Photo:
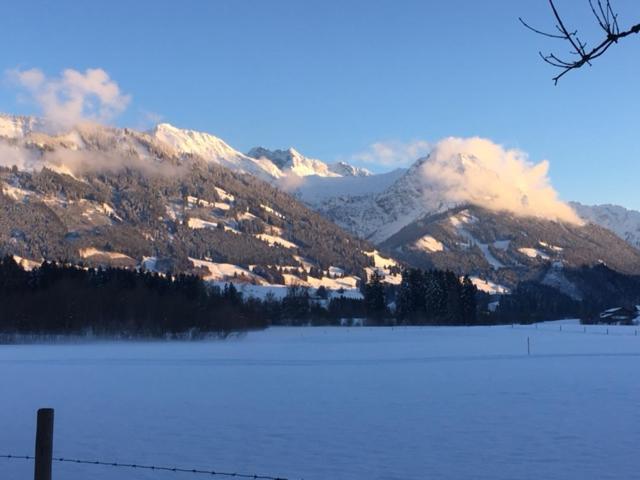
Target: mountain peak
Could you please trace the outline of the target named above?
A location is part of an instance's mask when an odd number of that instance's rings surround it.
[[[258,159],[267,159],[285,173],[290,173],[302,177],[315,175],[324,177],[339,176],[329,170],[328,165],[320,160],[307,157],[292,147],[285,150],[280,149],[272,150],[262,147],[255,147],[248,152],[248,156]]]
[[[216,161],[231,156],[244,156],[234,149],[221,139],[209,133],[186,129],[182,129],[168,123],[159,123],[149,132],[152,136],[172,146],[182,152],[201,156],[206,160],[212,160]]]
[[[179,128],[167,123],[161,123],[149,132],[151,136],[171,146],[181,153],[199,156],[206,161],[219,164],[231,169],[256,175],[264,180],[271,180],[280,176],[278,169],[267,163],[258,161],[245,155],[232,147],[223,140],[209,133]]]
[[[260,158],[269,160],[286,173],[292,173],[301,177],[308,176],[333,177],[362,176],[367,176],[371,174],[368,170],[356,167],[344,162],[339,162],[328,164],[320,160],[307,157],[292,146],[287,149],[277,149],[273,150],[262,147],[254,147],[246,154],[253,158],[260,159]]]
[[[18,138],[22,138],[34,131],[43,131],[45,126],[43,120],[37,117],[31,116],[25,116],[0,113],[0,136],[13,139]]]
[[[371,176],[372,174],[369,170],[361,167],[357,167],[343,161],[339,161],[328,165],[330,170],[335,173],[341,176],[356,176],[360,177],[367,176]]]

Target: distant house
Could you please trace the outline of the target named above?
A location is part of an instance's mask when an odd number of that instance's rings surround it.
[[[635,320],[640,317],[640,311],[637,306],[635,307],[618,307],[607,309],[599,314],[599,322],[609,324],[633,324]]]

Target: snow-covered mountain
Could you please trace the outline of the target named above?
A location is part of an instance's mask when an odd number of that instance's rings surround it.
[[[630,210],[620,206],[608,204],[602,205],[585,205],[578,202],[569,203],[584,220],[601,226],[610,230],[633,246],[640,249],[640,212],[634,210]]]
[[[369,243],[353,237],[294,198],[259,178],[263,175],[245,175],[259,165],[215,137],[162,125],[150,132],[90,125],[82,125],[60,135],[46,133],[40,125],[23,118],[3,118],[5,136],[0,136],[0,254],[14,255],[28,268],[41,261],[62,259],[87,265],[111,265],[144,268],[155,271],[196,273],[211,281],[232,281],[283,290],[289,284],[341,289],[360,295],[356,285],[363,274],[379,264],[392,265],[394,260],[382,258]]]
[[[339,161],[332,163],[328,164],[330,171],[340,176],[344,177],[355,176],[362,177],[371,176],[372,174],[369,170],[361,167],[357,167],[343,161]]]
[[[479,195],[476,202],[456,198],[448,193],[449,185],[438,182],[432,182],[426,173],[431,157],[427,156],[419,159],[408,169],[391,172],[384,177],[381,174],[357,181],[363,188],[353,188],[348,192],[340,191],[334,192],[329,188],[322,197],[316,196],[311,188],[301,187],[300,197],[329,218],[348,230],[375,243],[382,242],[408,225],[426,215],[433,215],[467,203],[477,204],[483,206],[486,200]],[[473,168],[477,163],[477,159],[471,155],[457,154],[451,158],[450,162],[454,169]],[[374,180],[382,180],[376,184]],[[459,187],[451,185],[451,189]]]
[[[578,269],[585,265],[591,266],[603,264],[616,271],[628,274],[640,274],[640,250],[634,248],[607,229],[591,223],[582,225],[531,217],[524,217],[508,212],[496,212],[473,205],[452,208],[440,213],[425,216],[407,225],[380,244],[382,250],[392,252],[406,263],[424,268],[440,268],[470,274],[474,278],[481,278],[508,289],[525,280],[533,280],[545,283],[555,283],[554,288],[559,287],[565,271]],[[564,290],[568,291],[568,285],[562,284]]]
[[[294,148],[283,150],[269,150],[258,146],[245,154],[233,148],[223,140],[209,133],[178,128],[168,123],[160,123],[148,132],[138,132],[128,129],[124,130],[139,134],[145,133],[162,144],[164,148],[170,147],[179,154],[195,156],[240,173],[248,173],[272,183],[278,183],[279,179],[293,174],[299,177],[315,176],[322,177],[335,177],[366,176],[371,174],[365,169],[356,167],[344,162],[330,163],[304,156]],[[35,117],[0,114],[0,137],[11,139],[23,139],[30,134],[53,134],[55,130],[45,120]],[[86,131],[91,129],[105,131],[110,128],[96,125],[81,125],[69,131],[59,132],[52,136],[59,140],[65,138],[72,142],[78,139],[78,130]],[[75,149],[82,149],[84,146],[76,142]],[[125,149],[126,140],[121,146]]]
[[[252,158],[259,159],[272,162],[282,172],[291,173],[301,177],[316,175],[324,177],[331,177],[338,176],[336,173],[332,172],[327,164],[319,160],[306,157],[292,147],[286,150],[271,150],[261,147],[255,147],[248,152],[248,156]]]
[[[255,147],[248,152],[248,156],[255,159],[270,161],[278,167],[283,174],[292,174],[302,177],[314,176],[323,177],[336,177],[367,176],[372,174],[368,170],[350,165],[344,162],[330,163],[326,163],[320,160],[304,156],[294,148],[290,148],[286,150],[277,149],[275,150],[270,150],[263,147]]]
[[[425,186],[418,173],[424,160],[419,160],[407,170],[397,170],[389,174],[358,178],[348,189],[330,188],[325,184],[324,195],[317,195],[317,190],[303,185],[300,189],[300,197],[337,224],[363,238],[367,238],[375,243],[381,242],[415,220],[426,214],[442,210],[445,206],[440,202],[428,202]],[[336,181],[334,187],[341,187]],[[449,203],[447,207],[454,206]]]
[[[44,131],[46,127],[45,122],[37,117],[12,115],[4,114],[0,113],[0,137],[4,137],[12,139],[21,138],[33,131]]]
[[[563,271],[573,271],[585,265],[605,264],[619,272],[640,274],[640,250],[633,248],[609,230],[613,230],[625,240],[629,238],[635,216],[618,210],[617,221],[626,220],[626,230],[616,229],[602,218],[582,216],[585,221],[567,204],[560,201],[548,183],[544,164],[536,166],[510,157],[493,163],[467,152],[460,152],[453,149],[446,158],[434,159],[429,156],[417,160],[409,169],[396,171],[394,177],[388,174],[352,179],[318,179],[299,186],[299,197],[342,227],[392,253],[408,264],[425,268],[441,268],[471,274],[477,284],[493,291],[506,291],[522,280],[533,280],[547,284],[564,292],[572,292],[572,286],[564,281]],[[340,187],[348,182],[356,182],[345,188]]]
[[[150,134],[156,139],[173,147],[179,152],[194,155],[234,170],[255,175],[264,180],[271,180],[282,176],[281,169],[268,160],[248,156],[234,149],[221,139],[213,135],[207,133],[191,130],[177,128],[167,123],[161,123],[151,130]]]
[[[365,169],[359,168],[343,162],[329,164],[317,159],[306,157],[294,148],[290,148],[286,150],[270,150],[263,147],[255,147],[246,154],[239,152],[219,138],[207,133],[177,128],[167,123],[161,123],[151,130],[151,135],[155,138],[174,147],[178,152],[195,155],[224,166],[233,170],[252,174],[271,182],[292,174],[299,177],[306,177],[311,176],[328,177],[366,176],[371,174]]]
[[[314,208],[319,207],[325,202],[337,198],[349,199],[369,195],[373,195],[382,192],[390,186],[406,173],[406,169],[399,168],[388,172],[361,176],[325,177],[313,176],[305,177],[303,181],[293,189],[293,193],[299,198]]]
[[[270,150],[258,147],[244,154],[213,135],[162,124],[147,132],[86,124],[55,135],[44,121],[33,118],[0,115],[0,220],[7,226],[0,231],[0,249],[26,259],[69,258],[90,263],[121,263],[202,271],[204,276],[240,276],[259,283],[277,278],[312,284],[317,281],[305,279],[311,270],[325,272],[327,280],[339,270],[351,277],[365,269],[392,264],[392,260],[373,260],[373,244],[410,265],[434,266],[472,274],[479,284],[505,290],[531,277],[561,285],[561,269],[604,263],[624,273],[640,273],[640,252],[598,226],[581,223],[580,218],[611,230],[637,248],[640,244],[640,213],[613,206],[590,207],[559,202],[546,177],[545,165],[533,166],[507,152],[488,160],[463,149],[455,138],[448,143],[446,156],[440,152],[417,160],[410,168],[374,175],[344,163],[332,164],[306,157],[296,150]],[[301,202],[279,190],[293,178],[288,191]],[[363,240],[346,235],[338,226]]]

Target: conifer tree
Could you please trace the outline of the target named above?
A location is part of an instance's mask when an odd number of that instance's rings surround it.
[[[477,319],[477,303],[476,301],[477,289],[468,276],[466,274],[462,281],[461,297],[462,307],[462,314],[463,320],[466,325],[472,325],[476,323]]]
[[[382,278],[378,271],[375,270],[369,282],[366,284],[364,292],[364,300],[365,312],[368,318],[375,324],[382,324],[387,316],[387,308],[385,298],[384,289],[382,283]]]

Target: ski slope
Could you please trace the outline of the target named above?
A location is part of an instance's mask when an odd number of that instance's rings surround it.
[[[212,469],[282,476],[293,479],[527,479],[590,480],[638,478],[639,458],[640,339],[631,327],[588,328],[588,334],[575,321],[530,327],[320,328],[274,328],[221,341],[186,343],[84,343],[73,345],[0,346],[0,371],[4,386],[0,400],[0,453],[32,454],[36,408],[47,406],[56,408],[54,455]],[[56,463],[54,477],[67,480],[173,479],[197,477],[190,475]],[[30,462],[0,460],[0,478],[15,479],[33,476]],[[526,355],[529,336],[532,355]]]

